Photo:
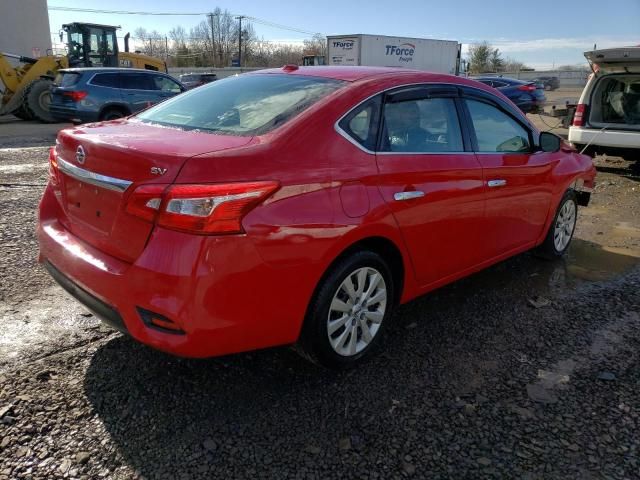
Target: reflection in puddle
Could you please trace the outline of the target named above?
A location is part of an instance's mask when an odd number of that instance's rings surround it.
[[[562,288],[586,281],[592,282],[606,280],[620,274],[624,273],[640,263],[640,253],[630,250],[607,247],[574,238],[572,244],[566,257],[560,260],[546,263],[542,262],[538,264],[540,268],[532,275],[534,282],[542,287],[554,289]]]

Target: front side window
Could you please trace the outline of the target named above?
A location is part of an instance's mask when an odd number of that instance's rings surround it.
[[[428,99],[408,100],[396,102],[391,101],[386,103],[383,110],[384,122],[384,129],[382,137],[381,151],[423,153],[458,152],[464,151],[462,136],[454,98],[429,98]]]
[[[247,74],[210,83],[202,87],[177,96],[143,112],[136,117],[142,121],[183,128],[191,130],[195,129],[230,135],[261,135],[283,124],[345,84],[341,81],[332,79],[281,74]]]
[[[153,79],[156,89],[165,92],[179,93],[181,90],[180,86],[174,81],[166,77],[162,76],[154,76]]]
[[[476,137],[478,145],[478,151],[490,153],[501,152],[523,153],[531,150],[528,130],[526,129],[513,118],[494,106],[480,101],[467,99],[466,103],[468,107]]]

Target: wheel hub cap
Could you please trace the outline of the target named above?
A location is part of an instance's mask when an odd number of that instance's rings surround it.
[[[327,327],[329,342],[336,353],[343,356],[353,356],[365,349],[371,342],[378,332],[386,311],[387,293],[385,281],[380,272],[370,267],[364,267],[356,270],[346,277],[335,293],[330,307],[327,322]]]
[[[562,252],[568,245],[572,237],[576,221],[576,208],[575,203],[571,200],[567,200],[562,206],[558,214],[554,230],[554,246],[558,252]]]

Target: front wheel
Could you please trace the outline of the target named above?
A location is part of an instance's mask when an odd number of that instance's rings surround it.
[[[550,227],[546,237],[543,243],[540,247],[540,251],[545,257],[550,258],[561,257],[567,250],[572,240],[576,225],[577,217],[577,199],[574,191],[570,190],[564,194],[555,215],[554,220]]]
[[[379,343],[394,306],[394,284],[390,269],[385,261],[378,254],[368,251],[359,251],[340,260],[329,272],[321,282],[313,299],[303,327],[298,348],[303,355],[316,363],[332,368],[343,368],[353,365],[368,354]]]

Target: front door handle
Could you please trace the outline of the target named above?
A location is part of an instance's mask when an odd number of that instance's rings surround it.
[[[414,199],[419,198],[425,196],[425,193],[422,191],[406,191],[402,192],[398,192],[394,194],[394,200],[399,201]]]
[[[489,180],[487,183],[488,187],[498,187],[505,186],[507,183],[507,181],[503,179],[492,179],[494,180]]]

